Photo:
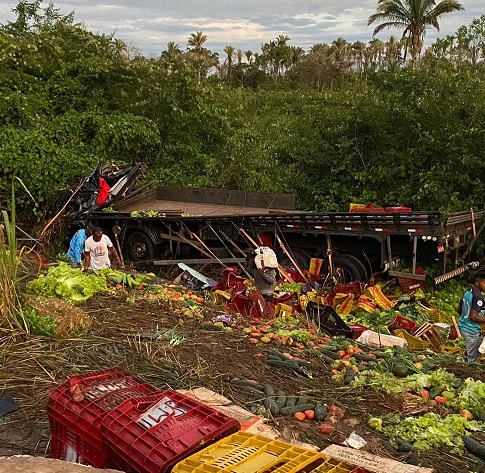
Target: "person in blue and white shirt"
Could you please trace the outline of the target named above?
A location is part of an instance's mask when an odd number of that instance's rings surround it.
[[[475,283],[473,287],[465,292],[460,303],[458,310],[460,317],[458,324],[459,329],[466,343],[466,354],[468,362],[476,362],[479,355],[479,348],[483,340],[480,334],[482,327],[485,323],[485,300],[482,294],[485,292],[485,275],[481,275],[476,277]]]
[[[72,266],[81,268],[82,264],[82,260],[84,259],[85,249],[85,242],[88,237],[92,235],[92,228],[89,224],[86,229],[80,229],[75,233],[70,242],[69,249],[66,254]]]

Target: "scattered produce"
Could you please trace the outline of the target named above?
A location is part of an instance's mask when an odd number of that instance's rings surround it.
[[[153,210],[141,210],[137,211],[132,211],[130,214],[131,217],[138,218],[162,218],[166,217],[166,214],[164,213]]]
[[[449,366],[442,360],[448,360],[452,363],[460,359],[460,355],[437,355],[429,351],[411,352],[397,347],[377,349],[368,348],[351,339],[331,337],[300,316],[283,317],[272,320],[248,319],[232,313],[214,316],[214,311],[205,321],[205,298],[184,287],[169,285],[151,284],[152,277],[110,270],[88,275],[63,263],[28,284],[28,291],[35,294],[61,297],[72,302],[82,302],[97,292],[110,291],[126,295],[134,302],[143,298],[156,303],[167,302],[170,309],[182,319],[194,319],[194,325],[207,330],[231,331],[247,343],[258,346],[256,357],[265,362],[281,375],[281,380],[288,379],[288,374],[312,378],[313,374],[328,370],[328,378],[339,384],[338,390],[352,389],[360,395],[369,389],[393,396],[413,405],[413,418],[398,415],[393,418],[372,416],[366,423],[369,427],[389,438],[392,444],[389,448],[404,452],[434,449],[462,453],[464,447],[479,458],[485,447],[472,437],[472,432],[485,429],[485,383],[469,378],[464,381],[438,365]],[[323,404],[328,399],[317,399],[306,390],[307,396],[286,392],[285,386],[280,386],[273,380],[265,384],[248,378],[238,377],[230,380],[230,386],[251,398],[250,404],[256,413],[270,417],[288,416],[306,422],[304,428],[311,427],[326,435],[342,432],[337,423],[347,423],[350,419],[343,419],[346,413],[340,406]],[[449,315],[462,294],[463,284],[453,283],[449,292],[443,287],[411,296],[401,296],[393,306],[370,311],[354,309],[350,314],[342,314],[347,323],[358,323],[384,333],[392,332],[397,314],[405,317],[417,324],[428,320],[431,308],[436,307]],[[279,291],[289,293],[302,293],[302,284],[280,285]],[[454,343],[444,337],[447,344]],[[310,297],[317,297],[315,291]]]
[[[466,435],[463,436],[463,441],[465,446],[467,450],[483,460],[485,460],[485,446],[472,438]]]
[[[98,292],[104,292],[108,290],[105,277],[102,273],[90,274],[83,273],[81,270],[70,267],[67,263],[61,262],[57,266],[49,268],[47,274],[41,275],[37,278],[27,283],[27,292],[31,294],[47,297],[58,297],[73,303],[77,303],[84,302]]]
[[[311,420],[313,420],[315,417],[315,411],[310,409],[311,410],[308,410],[304,411],[304,416],[305,414],[306,419]]]
[[[462,453],[464,446],[463,436],[469,432],[484,430],[485,424],[474,421],[470,421],[460,415],[452,415],[442,418],[437,414],[433,413],[428,413],[416,418],[410,417],[404,419],[396,418],[392,421],[388,423],[383,419],[383,427],[376,427],[377,431],[384,433],[399,450],[399,445],[398,438],[408,443],[413,447],[419,450],[441,449],[456,453]]]

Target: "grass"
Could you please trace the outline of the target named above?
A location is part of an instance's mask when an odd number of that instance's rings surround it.
[[[0,329],[3,331],[15,331],[22,330],[22,326],[27,327],[27,325],[23,319],[23,315],[21,306],[20,295],[18,288],[18,273],[20,262],[20,258],[17,245],[16,230],[16,214],[14,189],[12,185],[12,198],[10,215],[6,210],[2,210],[2,218],[3,222],[0,226]]]

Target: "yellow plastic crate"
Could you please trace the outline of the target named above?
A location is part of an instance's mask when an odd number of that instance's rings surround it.
[[[450,317],[446,314],[440,310],[436,308],[430,308],[427,313],[429,318],[431,322],[436,323],[451,323],[451,317]]]
[[[219,304],[223,304],[231,299],[231,291],[227,291],[217,290],[215,291],[216,303]]]
[[[293,311],[293,307],[289,305],[281,303],[277,303],[275,307],[275,316],[284,318],[284,317],[292,315]]]
[[[418,338],[413,336],[406,331],[407,330],[399,329],[394,331],[394,335],[405,340],[406,340],[408,349],[410,351],[420,351],[425,350],[430,348],[430,343],[425,342]]]
[[[196,453],[177,464],[173,469],[173,473],[299,473],[350,473],[356,468],[312,450],[304,449],[281,441],[268,439],[260,436],[243,432],[238,432]]]

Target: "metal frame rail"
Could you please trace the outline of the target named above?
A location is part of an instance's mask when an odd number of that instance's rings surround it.
[[[292,233],[324,234],[328,233],[367,236],[401,235],[435,237],[439,242],[468,233],[473,229],[472,214],[474,223],[482,218],[485,212],[472,212],[454,212],[446,218],[438,212],[366,213],[325,213],[305,212],[282,214],[252,215],[236,216],[232,215],[211,217],[207,216],[184,216],[174,213],[166,213],[165,217],[144,218],[132,217],[127,212],[92,212],[91,217],[112,220],[131,218],[142,221],[181,221],[187,224],[193,223],[202,224],[209,222],[220,226],[236,224],[238,227],[265,231],[279,226],[282,231]]]

